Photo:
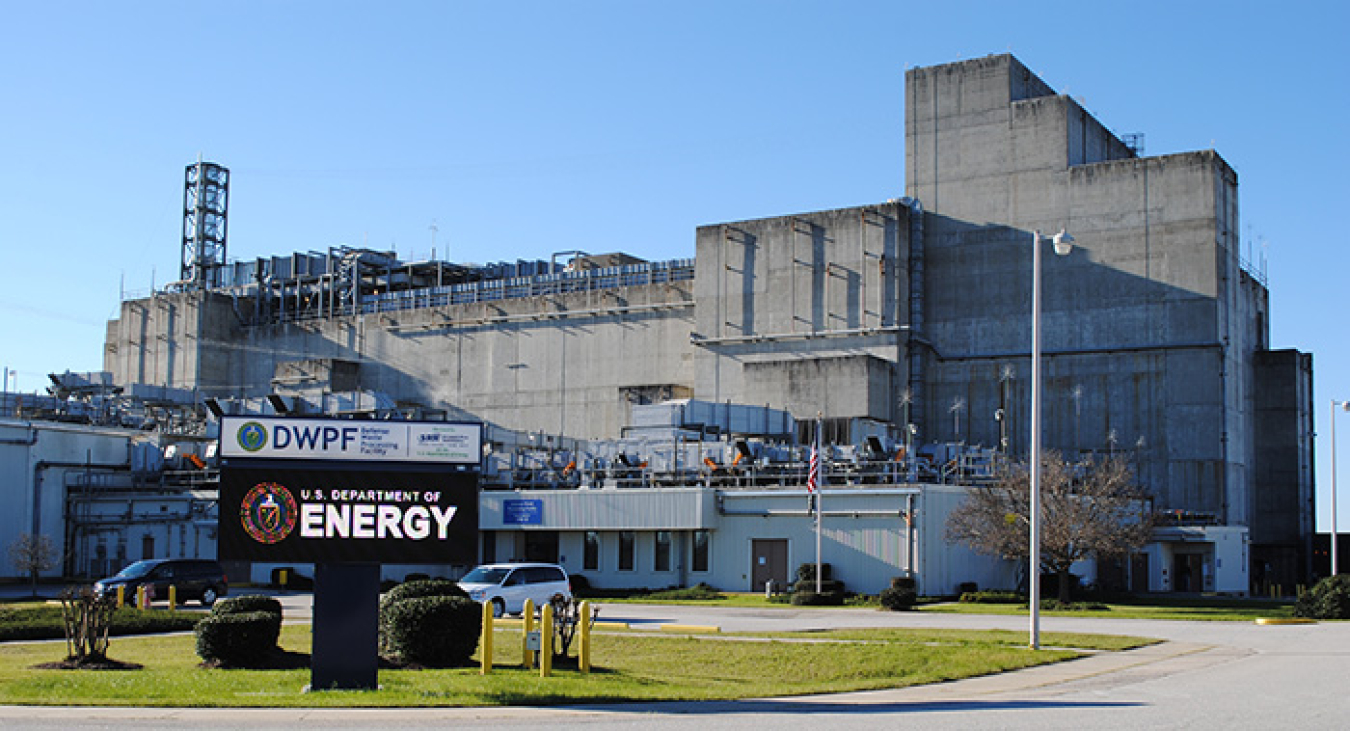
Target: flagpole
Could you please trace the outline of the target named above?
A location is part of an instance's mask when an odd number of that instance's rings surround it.
[[[822,511],[821,504],[821,493],[818,489],[815,496],[816,512],[816,569],[815,573],[816,585],[816,593],[820,594],[822,590],[822,581],[821,538]]]
[[[816,569],[815,574],[816,594],[822,593],[822,545],[821,536],[823,519],[822,500],[823,487],[818,483],[815,490],[816,524]],[[819,412],[816,427],[814,456],[819,460],[819,451],[823,421]]]

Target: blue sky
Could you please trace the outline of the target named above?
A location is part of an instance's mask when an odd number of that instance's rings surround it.
[[[439,254],[466,263],[545,257],[560,250],[624,251],[653,260],[693,256],[694,228],[701,224],[878,202],[904,193],[903,81],[905,68],[1011,51],[1059,92],[1071,94],[1116,132],[1143,132],[1147,155],[1215,148],[1239,174],[1244,252],[1266,264],[1271,293],[1272,346],[1314,353],[1319,494],[1329,486],[1329,399],[1350,399],[1349,349],[1336,316],[1347,300],[1347,241],[1332,215],[1350,201],[1347,60],[1343,47],[1350,11],[1344,3],[824,2],[245,2],[8,3],[0,33],[0,242],[7,282],[0,292],[0,365],[17,372],[10,389],[41,390],[49,372],[100,370],[105,321],[116,314],[120,291],[143,292],[178,277],[183,168],[201,155],[232,169],[229,256],[242,259],[347,244],[396,249],[405,258]],[[1341,499],[1339,525],[1350,530],[1350,498]]]

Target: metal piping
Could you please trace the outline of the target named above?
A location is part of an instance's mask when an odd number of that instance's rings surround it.
[[[734,517],[813,517],[816,513],[812,510],[776,510],[772,509],[735,511],[719,508],[719,515]],[[864,510],[852,511],[848,510],[830,511],[822,511],[825,517],[879,518],[904,517],[904,511],[899,509],[893,510]]]
[[[925,248],[924,231],[924,212],[921,202],[916,198],[900,198],[899,204],[908,206],[910,212],[909,261],[909,320],[910,336],[906,345],[906,358],[909,368],[908,387],[911,399],[910,405],[913,422],[921,428],[923,419],[922,398],[924,379],[923,360],[918,345],[925,344],[932,348],[931,344],[920,339],[916,334],[923,331],[924,323]],[[902,427],[908,431],[910,425],[906,424]]]

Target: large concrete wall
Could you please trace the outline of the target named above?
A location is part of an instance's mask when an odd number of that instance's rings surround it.
[[[166,383],[192,388],[200,343],[202,370],[200,393],[204,396],[257,397],[274,391],[273,379],[283,364],[314,359],[336,359],[356,363],[358,388],[392,395],[402,403],[441,408],[510,428],[578,438],[615,437],[628,422],[629,393],[693,388],[693,366],[688,345],[693,325],[691,282],[675,282],[476,303],[249,326],[240,325],[231,298],[214,294],[207,299],[204,337],[197,337],[194,320],[180,313],[196,314],[197,293],[167,294],[123,304],[121,319],[109,324],[110,341],[104,361],[118,383]]]
[[[136,383],[187,389],[217,390],[242,385],[235,378],[238,365],[249,358],[238,343],[241,337],[240,320],[231,297],[211,292],[182,292],[178,293],[157,293],[150,297],[122,302],[118,319],[108,322],[104,353],[104,369],[114,374],[114,382],[119,385]]]
[[[897,380],[902,375],[909,311],[909,209],[900,202],[714,225],[698,228],[695,289],[697,327],[694,342],[697,397],[713,401],[731,400],[788,409],[799,418],[809,418],[819,411],[827,417],[893,418]]]
[[[1247,523],[1247,466],[1252,459],[1250,400],[1252,353],[1264,344],[1264,287],[1245,287],[1237,247],[1237,174],[1211,150],[1140,159],[1070,98],[1056,94],[1009,55],[910,71],[907,75],[907,193],[925,202],[925,334],[933,345],[927,380],[928,438],[997,444],[1001,435],[993,412],[1006,411],[1011,452],[1026,448],[1028,420],[1032,233],[1068,229],[1078,243],[1065,259],[1044,252],[1042,338],[1045,361],[1046,447],[1071,453],[1107,449],[1133,449],[1140,474],[1155,491],[1160,505],[1210,513],[1224,521]]]

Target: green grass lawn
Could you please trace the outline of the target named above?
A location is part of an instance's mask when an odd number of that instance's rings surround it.
[[[1106,611],[1042,611],[1045,616],[1095,617],[1175,620],[1250,621],[1262,617],[1293,617],[1293,603],[1269,600],[1229,599],[1220,598],[1174,599],[1151,597],[1127,602],[1108,602]],[[793,606],[782,602],[770,602],[761,594],[723,592],[718,599],[690,600],[653,599],[649,597],[596,599],[599,604],[621,604],[628,603],[674,605],[696,605],[726,607],[814,609],[824,608],[835,609],[840,607]],[[1026,615],[1028,611],[1023,604],[980,604],[923,600],[915,611],[970,614]],[[850,606],[861,611],[879,611],[879,604],[859,600]]]
[[[1075,658],[1082,653],[1064,649],[1027,650],[1021,633],[952,631],[874,630],[777,635],[770,641],[665,636],[636,632],[598,633],[593,639],[594,671],[586,676],[573,669],[557,669],[553,677],[539,678],[537,670],[524,670],[518,665],[519,632],[498,631],[493,675],[480,676],[477,667],[437,670],[380,670],[378,691],[302,692],[309,679],[309,669],[265,671],[201,669],[191,635],[115,638],[108,654],[116,660],[144,665],[140,670],[38,670],[34,666],[63,658],[64,642],[0,644],[0,703],[19,704],[174,706],[377,707],[531,705],[570,703],[751,698],[900,687],[989,674]],[[1044,646],[1110,650],[1143,644],[1150,640],[1045,634]],[[284,626],[280,645],[289,652],[309,653],[310,626]]]

